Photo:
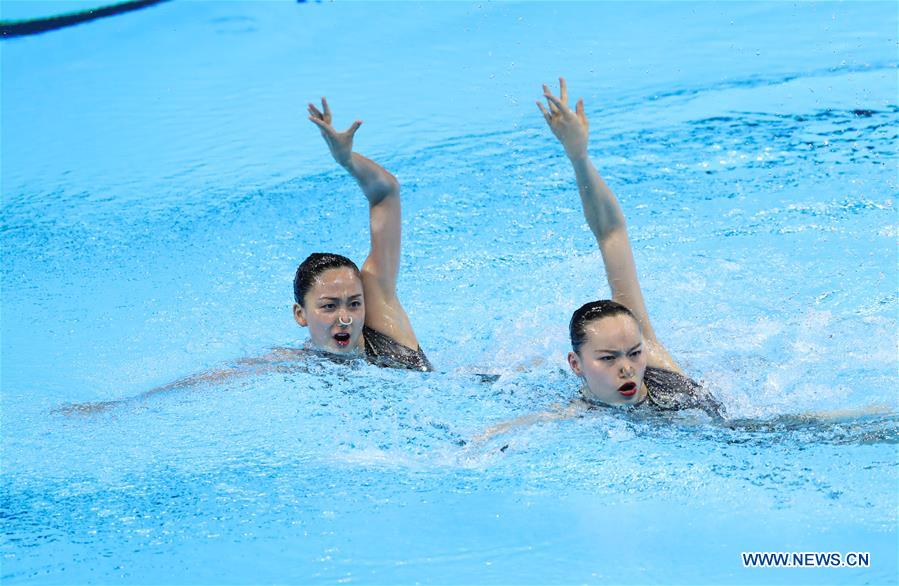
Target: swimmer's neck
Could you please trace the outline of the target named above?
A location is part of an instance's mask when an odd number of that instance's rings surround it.
[[[303,346],[304,350],[327,357],[339,359],[344,358],[348,360],[364,357],[365,354],[364,335],[360,335],[358,342],[353,348],[343,352],[336,352],[328,348],[316,345],[311,339],[308,339]]]

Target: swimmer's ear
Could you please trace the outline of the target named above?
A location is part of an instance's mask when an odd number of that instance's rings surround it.
[[[572,370],[576,375],[581,376],[582,374],[579,357],[575,352],[571,351],[567,355],[569,365]]]
[[[305,316],[302,306],[297,303],[295,303],[293,308],[294,318],[297,323],[302,327],[308,327],[308,322]]]

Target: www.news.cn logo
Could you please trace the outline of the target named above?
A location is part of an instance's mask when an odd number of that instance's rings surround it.
[[[850,552],[843,554],[836,552],[741,552],[744,567],[870,567],[870,552]]]

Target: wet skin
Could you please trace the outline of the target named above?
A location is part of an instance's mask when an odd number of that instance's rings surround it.
[[[339,354],[349,354],[361,352],[363,340],[362,334],[365,317],[365,310],[362,281],[355,271],[347,267],[326,270],[317,277],[313,286],[305,295],[303,305],[294,304],[294,318],[301,327],[308,327],[312,345],[318,349]]]
[[[628,315],[621,314],[602,318],[588,323],[585,328],[586,340],[577,353],[571,351],[568,356],[569,364],[573,371],[584,380],[584,395],[589,401],[612,405],[634,405],[644,400],[647,392],[643,382],[646,365],[646,354],[643,348],[643,337],[636,321]]]

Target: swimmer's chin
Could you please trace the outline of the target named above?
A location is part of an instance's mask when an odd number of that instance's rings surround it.
[[[643,398],[638,393],[626,399],[622,400],[622,398],[616,397],[612,400],[603,400],[589,393],[582,391],[580,396],[581,400],[588,405],[594,407],[624,408],[633,407],[642,403]]]
[[[333,344],[321,345],[314,343],[310,338],[304,346],[304,349],[313,352],[330,355],[348,357],[355,357],[363,355],[362,346],[359,342],[345,346],[340,346],[335,343]]]

